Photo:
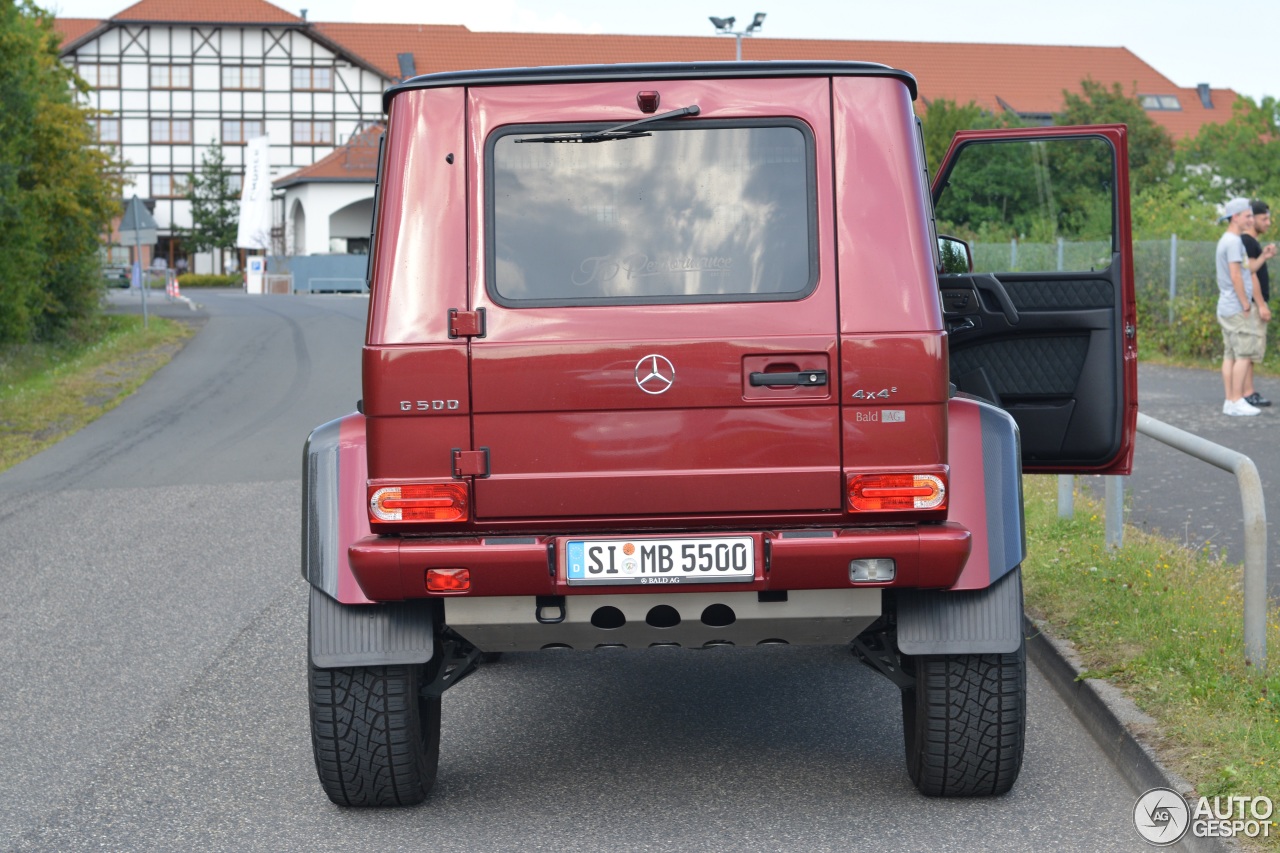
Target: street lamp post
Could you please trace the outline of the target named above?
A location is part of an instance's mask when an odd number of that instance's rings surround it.
[[[742,61],[742,38],[752,36],[761,29],[767,13],[756,12],[751,24],[742,31],[736,31],[732,29],[736,21],[736,17],[729,17],[723,18],[712,16],[709,19],[720,35],[731,35],[735,37],[736,43],[736,61]]]

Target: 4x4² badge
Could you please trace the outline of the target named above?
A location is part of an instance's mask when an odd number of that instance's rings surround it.
[[[638,361],[635,367],[635,379],[638,386],[645,393],[655,395],[664,393],[674,384],[675,371],[671,362],[662,355],[651,354],[643,357]]]

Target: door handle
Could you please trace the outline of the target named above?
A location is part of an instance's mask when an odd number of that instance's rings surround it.
[[[753,372],[748,376],[751,386],[781,387],[794,386],[823,386],[827,384],[827,370],[813,370],[811,371],[776,373]]]

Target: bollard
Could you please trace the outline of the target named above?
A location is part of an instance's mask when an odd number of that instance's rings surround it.
[[[1119,476],[1105,476],[1105,541],[1108,548],[1121,548],[1123,544],[1124,498],[1124,478]]]
[[[1074,513],[1074,476],[1069,474],[1059,474],[1058,479],[1058,518],[1071,518]]]

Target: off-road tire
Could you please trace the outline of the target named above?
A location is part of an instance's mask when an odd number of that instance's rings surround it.
[[[1024,745],[1026,709],[1026,673],[1025,646],[1010,654],[923,655],[905,659],[907,668],[914,671],[915,688],[902,691],[903,728],[909,776],[919,791],[927,796],[948,797],[1001,795],[1009,791],[1020,773]]]
[[[315,761],[322,788],[334,803],[344,806],[371,807],[406,806],[421,803],[432,788],[437,774],[441,720],[440,698],[423,698],[419,691],[431,667],[419,665],[397,665],[325,669],[309,664],[309,691],[312,739]]]

